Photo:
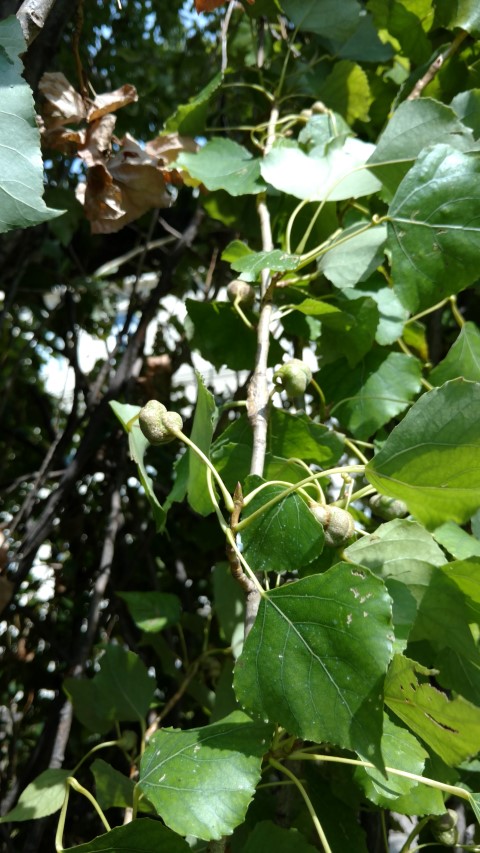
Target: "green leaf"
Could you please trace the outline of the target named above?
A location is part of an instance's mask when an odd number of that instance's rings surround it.
[[[319,86],[318,97],[322,102],[344,116],[350,126],[357,120],[369,122],[369,111],[373,98],[370,88],[367,75],[361,66],[345,59],[335,63],[331,72],[323,84]]]
[[[59,810],[63,803],[67,789],[66,780],[71,774],[71,770],[57,769],[51,769],[43,772],[31,783],[27,787],[21,795],[16,806],[11,811],[0,818],[0,823],[18,822],[42,818],[53,814]]]
[[[322,365],[346,356],[349,367],[353,368],[370,352],[375,336],[379,319],[377,303],[372,298],[359,296],[358,292],[353,289],[346,289],[337,295],[337,306],[340,307],[348,324],[340,334],[333,324],[333,328],[329,328],[329,319],[336,320],[327,316],[322,326],[320,339],[317,345],[317,349]]]
[[[449,578],[453,580],[460,590],[474,602],[480,605],[480,560],[473,556],[471,559],[452,562],[444,565],[442,571]]]
[[[247,328],[231,304],[226,302],[202,302],[186,299],[188,318],[186,325],[187,336],[193,349],[198,349],[203,358],[211,362],[218,371],[224,365],[236,371],[245,369],[249,370],[254,362],[256,350],[256,335],[254,331]],[[282,350],[277,341],[271,341],[269,363],[273,364],[281,360]],[[254,317],[247,311],[247,316]]]
[[[450,519],[463,525],[480,505],[480,433],[478,427],[480,416],[480,384],[456,380],[425,394],[414,404],[403,420],[390,434],[381,450],[368,464],[365,471],[367,479],[381,493],[404,500],[412,514],[427,527],[433,528]]]
[[[281,4],[285,12],[297,28],[303,31],[312,32],[332,40],[343,42],[354,33],[358,26],[360,15],[360,7],[356,0],[343,0],[340,15],[337,0],[281,0]]]
[[[438,386],[449,380],[459,377],[469,380],[480,382],[480,329],[472,322],[466,322],[447,355],[430,373],[429,380],[432,384]]]
[[[204,130],[207,118],[210,100],[221,85],[223,80],[223,75],[219,72],[199,93],[188,101],[188,103],[178,106],[174,114],[168,118],[165,124],[165,132],[177,132],[184,135],[195,136],[201,134]]]
[[[266,510],[257,518],[253,520],[241,531],[243,555],[254,572],[269,571],[283,572],[301,568],[311,562],[322,553],[324,542],[323,528],[316,520],[303,499],[294,492]],[[242,521],[246,521],[251,515],[286,490],[283,485],[268,485],[255,496],[242,513]],[[247,481],[252,489],[262,481],[256,477]]]
[[[171,625],[179,624],[181,613],[181,601],[176,595],[152,591],[148,592],[117,592],[118,597],[124,600],[134,621],[140,629],[148,633],[156,633]]]
[[[210,446],[216,421],[217,411],[213,395],[208,390],[201,375],[196,370],[197,388],[197,400],[190,438],[208,458]],[[188,484],[188,501],[193,510],[203,516],[209,515],[214,509],[208,490],[207,479],[207,469],[205,464],[192,449],[188,448],[189,467]]]
[[[14,228],[24,228],[36,225],[61,215],[64,211],[48,209],[43,199],[43,167],[40,148],[40,135],[35,120],[35,112],[32,92],[22,75],[23,67],[18,57],[26,52],[26,45],[19,22],[14,15],[0,22],[0,234]]]
[[[327,252],[319,259],[319,269],[337,288],[349,288],[366,278],[382,262],[384,246],[387,236],[387,230],[385,225],[379,225],[364,232],[365,223],[360,223],[344,230],[330,245]]]
[[[475,556],[480,556],[480,542],[474,537],[469,534],[454,522],[449,521],[440,526],[433,531],[433,535],[437,542],[451,554],[456,560],[463,560]]]
[[[387,30],[389,34],[395,37],[401,45],[403,54],[416,66],[421,65],[430,59],[431,52],[431,43],[424,33],[424,29],[429,29],[433,15],[431,7],[431,0],[410,2],[391,0],[387,3],[382,0],[369,0],[368,8],[372,13],[378,28],[382,30]]]
[[[435,674],[435,670],[430,670],[411,660],[400,655],[395,655],[385,681],[385,703],[404,723],[440,756],[447,765],[455,766],[468,757],[476,754],[478,750],[478,734],[480,723],[480,709],[460,697],[449,699],[446,694],[439,691],[424,680],[431,674]]]
[[[369,166],[376,166],[372,171],[376,174],[392,195],[422,150],[428,146],[444,143],[459,151],[467,150],[473,146],[474,142],[471,130],[461,123],[453,109],[431,98],[423,98],[405,101],[396,109],[379,139],[376,147],[369,160]]]
[[[382,694],[383,677],[391,654],[391,613],[390,600],[381,581],[360,567],[340,563],[322,575],[310,576],[263,594],[256,620],[245,642],[244,650],[236,665],[234,684],[238,700],[251,712],[276,722],[298,737],[319,742],[326,741],[356,751],[363,757],[381,766]]]
[[[478,278],[478,256],[480,249],[480,194],[477,190],[480,172],[480,158],[477,153],[464,154],[447,145],[436,145],[421,154],[398,188],[389,210],[388,235],[388,247],[391,252],[394,288],[402,303],[413,313],[429,307],[445,297],[457,293]]]
[[[439,684],[475,703],[480,705],[480,652],[469,625],[470,621],[480,622],[480,608],[467,600],[454,580],[442,571],[432,572],[429,584],[425,590],[419,605],[417,616],[410,635],[410,642],[427,641],[430,647],[426,653],[419,655],[424,662],[433,665],[438,671],[437,680]]]
[[[469,796],[469,802],[476,817],[478,822],[480,823],[480,793],[476,794],[472,792]]]
[[[274,187],[299,199],[314,201],[338,201],[372,194],[380,189],[380,182],[365,166],[374,149],[374,145],[349,136],[346,140],[336,140],[326,147],[314,148],[308,155],[293,141],[283,141],[276,143],[262,161],[261,172],[264,179]]]
[[[98,803],[103,810],[113,807],[122,808],[127,808],[132,807],[135,783],[126,776],[101,759],[95,759],[90,768],[95,780],[95,794]]]
[[[215,138],[210,141],[196,154],[182,152],[177,159],[176,164],[181,167],[186,169],[192,177],[200,181],[210,190],[216,190],[223,189],[233,196],[255,194],[266,188],[260,178],[260,161],[253,158],[251,153],[245,148],[232,140],[224,138]]]
[[[256,824],[254,830],[248,837],[242,849],[242,853],[265,853],[265,850],[275,850],[275,853],[314,853],[317,849],[309,844],[303,835],[297,830],[293,828],[287,829],[283,828],[268,820],[264,820]]]
[[[380,526],[372,537],[361,537],[344,551],[346,558],[368,568],[385,581],[389,593],[393,601],[393,621],[395,629],[395,648],[396,652],[405,650],[411,630],[416,618],[418,605],[431,579],[433,567],[441,567],[445,561],[445,556],[432,537],[423,527],[415,522],[401,519],[396,519]]]
[[[310,464],[316,464],[325,468],[332,467],[340,458],[344,451],[344,445],[343,436],[322,424],[315,423],[306,414],[299,412],[294,414],[281,409],[273,408],[270,413],[267,442],[267,448],[271,453],[283,458],[297,457]]]
[[[149,676],[146,667],[137,655],[116,645],[109,644],[100,661],[100,669],[93,679],[83,679],[67,678],[64,683],[65,690],[71,699],[76,714],[82,723],[92,731],[104,732],[112,728],[114,721],[143,721],[146,715],[155,690],[155,680]]]
[[[400,353],[375,350],[370,351],[356,368],[352,369],[346,360],[336,362],[321,369],[317,379],[324,392],[332,414],[355,436],[360,439],[367,439],[392,418],[404,411],[421,388],[421,374],[419,362],[415,359]]]
[[[480,136],[480,89],[476,88],[457,94],[452,100],[450,105],[457,115],[463,124],[472,129],[475,140]]]
[[[166,824],[181,835],[190,834],[205,840],[218,839],[223,835],[230,834],[237,825],[242,822],[260,777],[262,757],[268,749],[272,728],[264,724],[252,722],[243,712],[236,711],[220,722],[186,731],[164,729],[154,734],[141,760],[139,787],[146,795]]]
[[[131,458],[137,464],[139,479],[151,507],[157,531],[163,530],[166,514],[155,494],[153,481],[147,472],[144,461],[144,456],[150,444],[141,431],[138,422],[129,423],[140,411],[141,407],[129,404],[124,404],[114,401],[110,401],[110,405],[114,413],[128,434],[129,448]]]
[[[65,853],[123,853],[159,853],[189,853],[190,848],[184,839],[173,833],[158,821],[147,818],[136,819],[129,823],[97,837],[91,841],[74,847],[65,849]]]
[[[450,29],[459,28],[466,30],[471,35],[475,37],[480,37],[480,11],[476,0],[440,0],[435,0],[435,6],[436,12],[435,21],[435,25]]]
[[[382,756],[386,767],[390,767],[418,775],[422,775],[428,754],[415,737],[407,730],[393,723],[385,713],[382,739],[381,744]],[[389,773],[385,777],[383,773],[376,769],[359,767],[355,772],[355,780],[362,788],[366,796],[370,801],[383,808],[397,810],[396,802],[399,797],[409,793],[414,788],[418,788],[418,783],[408,778]]]
[[[250,274],[250,279],[254,281],[259,275],[263,269],[269,269],[272,271],[284,271],[295,270],[298,266],[301,259],[299,256],[289,254],[280,250],[274,250],[267,252],[258,252],[245,254],[232,261],[231,265],[234,270]]]
[[[379,315],[379,319],[375,335],[376,342],[382,346],[392,345],[402,335],[405,323],[408,318],[408,311],[401,303],[392,288],[386,284],[383,278],[379,275],[370,278],[366,283],[358,284],[355,288],[357,295],[370,296],[377,304]]]

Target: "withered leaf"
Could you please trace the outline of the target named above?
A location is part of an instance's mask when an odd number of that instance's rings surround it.
[[[95,121],[108,113],[111,113],[129,104],[138,100],[136,88],[130,84],[126,84],[113,92],[97,95],[91,105],[88,109],[87,118],[89,122]]]
[[[78,123],[85,120],[87,113],[85,104],[81,96],[73,87],[61,72],[45,72],[39,83],[39,89],[48,102],[43,114],[47,127],[56,120],[56,124],[65,124],[69,122]]]

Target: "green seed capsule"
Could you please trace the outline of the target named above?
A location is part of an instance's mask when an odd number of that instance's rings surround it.
[[[139,414],[139,423],[141,430],[144,435],[152,445],[157,445],[167,443],[173,440],[175,437],[171,430],[181,430],[183,427],[183,422],[181,416],[177,413],[167,411],[166,407],[158,401],[154,400],[150,400],[141,410]]]
[[[312,373],[308,365],[299,359],[293,359],[284,364],[275,371],[274,376],[274,382],[280,389],[284,390],[289,398],[294,398],[304,393],[308,385],[312,379]]]
[[[355,531],[353,518],[347,511],[337,507],[319,504],[312,504],[309,509],[322,526],[324,530],[325,542],[326,546],[338,548],[346,545],[353,535]]]

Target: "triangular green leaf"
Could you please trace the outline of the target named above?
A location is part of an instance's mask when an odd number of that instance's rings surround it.
[[[218,723],[185,731],[164,728],[153,736],[142,758],[139,785],[166,824],[181,835],[191,834],[204,840],[217,839],[226,834],[231,834],[236,826],[242,822],[260,776],[262,757],[268,749],[272,728],[264,724],[252,722],[244,713],[237,711]]]
[[[251,522],[241,531],[243,555],[254,572],[268,571],[282,572],[300,568],[311,562],[322,553],[324,542],[324,535],[322,527],[315,518],[305,502],[299,495],[293,493],[276,503]],[[268,485],[255,496],[242,513],[242,521],[246,521],[252,514],[284,492],[285,487],[281,485]],[[257,477],[247,480],[250,489],[262,481]]]
[[[480,175],[480,156],[476,153],[467,154],[454,150],[450,145],[436,145],[425,150],[400,184],[389,209],[388,236],[387,247],[391,251],[394,288],[402,303],[413,313],[429,307],[445,297],[457,293],[478,278],[478,257],[480,249],[480,193],[477,189]]]
[[[0,818],[0,823],[18,822],[42,818],[53,814],[61,808],[66,794],[66,779],[71,775],[71,771],[62,769],[51,769],[43,772],[31,783],[27,787],[21,795],[17,804],[11,811]]]
[[[380,183],[372,173],[364,167],[374,149],[373,145],[349,136],[340,146],[336,140],[324,150],[315,148],[307,155],[296,143],[290,141],[277,143],[262,161],[261,172],[264,179],[274,187],[299,199],[318,201],[324,200],[335,201],[359,197],[372,194],[380,188]]]
[[[403,420],[392,432],[379,453],[370,461],[365,472],[368,480],[380,492],[405,501],[410,511],[427,527],[433,528],[450,519],[463,524],[480,505],[480,432],[478,428],[480,417],[480,384],[456,380],[425,394],[414,404]]]
[[[158,821],[147,818],[134,820],[126,825],[115,828],[108,832],[95,838],[91,841],[74,847],[65,849],[64,853],[134,853],[185,853],[189,853],[190,848],[184,839],[172,832]]]
[[[422,150],[428,146],[444,143],[457,150],[467,150],[473,146],[474,142],[470,129],[463,125],[452,108],[430,98],[423,98],[405,101],[396,109],[379,139],[375,150],[370,157],[369,164],[374,166],[373,173],[378,176],[391,193],[394,192]]]
[[[210,190],[216,190],[223,189],[233,196],[249,194],[255,194],[266,188],[260,177],[260,161],[253,158],[251,153],[247,149],[230,139],[217,138],[211,140],[196,154],[185,152],[181,153],[176,161],[177,165],[187,170],[192,177],[200,181]]]
[[[222,84],[223,78],[222,74],[218,73],[199,93],[188,101],[188,103],[178,106],[174,114],[168,118],[165,124],[165,131],[170,132],[176,131],[181,134],[192,136],[198,135],[202,133],[205,127],[209,105],[209,101]]]
[[[332,242],[324,255],[320,258],[319,269],[337,288],[349,288],[368,276],[382,261],[384,245],[387,237],[387,230],[385,225],[380,225],[365,231],[365,224],[357,224],[345,230]]]
[[[238,700],[251,712],[279,723],[288,731],[306,740],[327,741],[356,751],[365,758],[381,766],[380,742],[382,729],[382,682],[391,653],[391,613],[390,600],[381,581],[362,568],[341,563],[321,575],[308,577],[264,594],[255,623],[245,642],[244,650],[236,665],[234,683]]]
[[[351,434],[360,439],[367,439],[392,418],[404,411],[421,387],[421,369],[417,359],[395,352],[389,352],[373,349],[365,357],[353,370],[346,360],[338,361],[321,369],[317,379],[324,392],[330,411]]]
[[[393,723],[388,716],[384,714],[384,724],[381,745],[383,759],[386,766],[418,775],[422,775],[428,753],[408,730]],[[370,801],[384,808],[391,808],[396,810],[396,800],[418,786],[417,782],[408,778],[388,773],[386,777],[379,770],[370,768],[359,768],[355,772],[356,781],[360,784],[365,794]]]
[[[148,633],[156,633],[171,625],[178,624],[181,614],[181,601],[176,595],[154,591],[148,592],[117,592],[118,596],[125,601],[133,619],[140,629]]]
[[[429,380],[432,384],[438,386],[449,380],[460,377],[473,381],[480,382],[480,329],[472,322],[467,322],[462,328],[456,340],[450,349],[447,355],[430,373]]]
[[[103,810],[112,807],[125,808],[132,807],[135,783],[134,781],[118,771],[105,761],[97,758],[92,764],[90,768],[95,780],[95,793],[97,801]]]
[[[449,699],[446,694],[429,684],[425,677],[436,672],[427,669],[416,662],[397,654],[392,662],[385,683],[385,703],[401,720],[439,755],[447,765],[455,766],[468,757],[476,754],[478,750],[478,733],[480,729],[480,709],[460,697]]]
[[[93,679],[81,679],[67,678],[64,683],[64,688],[72,700],[76,714],[84,725],[92,731],[104,732],[109,730],[115,721],[136,721],[143,720],[147,712],[155,690],[155,680],[149,676],[146,667],[137,655],[116,645],[109,644],[100,662],[100,669]]]
[[[43,199],[43,166],[40,148],[40,135],[35,120],[34,102],[32,92],[22,75],[23,67],[18,57],[26,52],[26,45],[19,22],[14,15],[0,22],[0,233],[16,228],[24,228],[35,225],[61,215],[64,211],[48,209]]]

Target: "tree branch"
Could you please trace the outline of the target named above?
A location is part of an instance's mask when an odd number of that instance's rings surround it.
[[[20,23],[28,47],[32,43],[43,29],[47,19],[56,1],[57,0],[24,0],[16,15]]]
[[[460,30],[450,46],[442,53],[437,56],[430,65],[426,72],[416,83],[414,87],[408,96],[406,100],[413,100],[419,98],[424,90],[435,77],[447,59],[457,52],[463,42],[467,37],[469,33],[464,30]]]

